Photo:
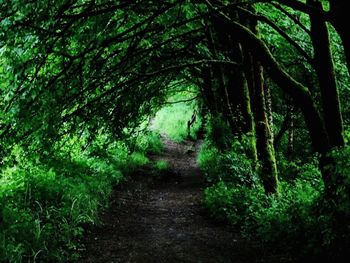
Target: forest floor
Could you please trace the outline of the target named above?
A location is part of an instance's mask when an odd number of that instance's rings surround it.
[[[170,167],[170,172],[158,179],[149,180],[154,172],[152,166],[146,167],[134,174],[128,184],[117,187],[112,195],[110,207],[101,214],[101,225],[88,228],[86,236],[82,241],[83,245],[80,262],[89,263],[146,262],[191,262],[195,263],[262,262],[283,262],[280,257],[265,255],[268,249],[244,240],[239,234],[228,226],[214,222],[208,215],[202,203],[202,194],[204,186],[204,182],[196,162],[196,155],[200,146],[200,141],[194,142],[175,143],[163,137],[164,150],[160,155],[150,156],[152,161],[166,160]]]

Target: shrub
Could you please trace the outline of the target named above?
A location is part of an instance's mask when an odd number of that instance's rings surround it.
[[[172,175],[170,171],[170,168],[168,162],[165,160],[159,160],[154,163],[154,167],[152,175],[155,177],[153,178],[159,178],[157,179],[163,178],[163,179],[168,177]]]
[[[163,149],[163,143],[162,143],[160,134],[156,132],[152,131],[146,131],[137,137],[135,151],[141,152],[147,154],[160,154]]]
[[[206,139],[211,142],[214,147],[220,150],[229,150],[232,144],[233,138],[231,130],[229,126],[226,122],[225,123],[221,117],[222,116],[208,116],[207,122],[206,125]]]
[[[169,165],[167,161],[163,160],[159,160],[155,163],[154,167],[157,169],[155,170],[164,171],[168,169],[169,169]]]
[[[338,189],[333,200],[324,194],[324,189],[320,174],[314,162],[304,164],[298,168],[299,173],[298,178],[293,181],[281,181],[281,190],[279,195],[266,196],[260,183],[256,180],[250,185],[232,183],[227,180],[222,179],[204,190],[204,202],[209,211],[211,216],[221,221],[226,221],[237,227],[245,237],[254,240],[259,240],[267,245],[276,252],[289,253],[299,260],[323,258],[338,260],[348,254],[350,231],[349,223],[350,217],[350,200],[349,196],[350,184],[349,174],[350,168],[348,161],[349,151],[346,149],[332,153],[337,163],[337,168],[334,174],[339,180]]]
[[[336,162],[336,169],[332,174],[336,178],[338,188],[334,197],[325,196],[323,183],[316,159],[310,158],[308,162],[301,164],[297,162],[293,164],[295,174],[286,180],[281,180],[280,186],[281,190],[279,195],[266,196],[260,183],[252,169],[251,163],[242,152],[240,140],[235,140],[230,151],[221,151],[208,141],[203,144],[198,157],[198,162],[207,180],[212,185],[204,190],[204,203],[208,209],[211,216],[220,221],[226,221],[239,228],[242,234],[249,239],[258,240],[269,245],[269,249],[273,249],[277,252],[289,253],[300,260],[320,258],[331,258],[339,260],[341,256],[348,255],[348,251],[350,236],[350,228],[348,223],[350,219],[350,166],[348,161],[350,156],[349,148],[334,151],[332,155]],[[290,167],[284,159],[286,170]]]
[[[243,223],[250,207],[254,202],[260,198],[265,199],[264,192],[262,187],[252,188],[245,186],[237,186],[232,184],[228,184],[223,181],[221,181],[216,184],[212,186],[205,189],[204,194],[204,202],[213,217],[221,221],[227,221],[236,226],[241,226]]]
[[[87,151],[81,152],[82,146],[75,143],[64,147],[54,155],[39,158],[34,155],[27,154],[21,147],[14,147],[11,157],[3,167],[0,177],[0,262],[30,262],[34,261],[41,262],[66,262],[76,259],[77,240],[83,233],[82,225],[98,223],[98,213],[101,208],[107,207],[113,185],[124,180],[124,175],[131,172],[138,166],[145,164],[148,160],[143,153],[135,152],[130,155],[124,144],[117,142],[106,144],[104,139],[97,138]]]
[[[224,181],[228,183],[232,183],[240,185],[251,185],[253,181],[257,179],[255,172],[253,170],[252,163],[247,157],[243,150],[242,146],[238,138],[236,138],[231,145],[231,150],[229,151],[222,152],[211,143],[207,139],[203,144],[197,157],[197,161],[200,167],[203,172],[207,182],[212,183],[216,183],[220,181]]]

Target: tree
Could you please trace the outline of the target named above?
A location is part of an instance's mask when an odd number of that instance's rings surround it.
[[[33,143],[47,147],[64,135],[74,131],[88,130],[92,134],[99,129],[105,129],[120,137],[134,128],[161,103],[170,82],[182,79],[200,85],[204,99],[211,111],[221,113],[231,125],[232,132],[240,134],[266,134],[258,137],[265,141],[265,154],[260,154],[260,159],[271,160],[269,167],[270,178],[276,178],[273,157],[272,136],[267,118],[262,68],[302,111],[314,150],[325,157],[333,146],[342,146],[342,121],[326,27],[322,21],[329,21],[337,26],[338,32],[342,32],[340,20],[332,15],[340,9],[332,0],[330,13],[321,10],[319,2],[306,4],[298,1],[268,1],[278,7],[285,5],[310,15],[312,24],[311,34],[322,33],[322,38],[313,37],[315,52],[315,61],[297,41],[266,16],[254,13],[254,3],[235,1],[231,3],[205,1],[200,4],[181,1],[142,1],[135,3],[120,1],[71,1],[57,2],[52,5],[46,1],[35,3],[18,0],[11,3],[2,4],[1,29],[2,63],[12,71],[3,75],[5,79],[2,96],[6,98],[0,106],[5,117],[1,119],[0,130],[3,138],[11,136],[12,140],[29,144]],[[317,70],[321,90],[323,111],[319,110],[318,101],[313,91],[289,72],[249,26],[247,22],[256,20],[262,22],[274,29],[298,54],[293,57],[302,59]],[[308,29],[296,17],[293,22],[308,33]],[[321,169],[325,170],[330,161],[322,156]],[[324,180],[328,186],[332,175],[324,170]],[[327,58],[327,68],[319,66],[322,58]],[[265,124],[263,129],[254,128],[254,123]],[[347,50],[346,38],[343,33],[343,48]],[[255,160],[255,146],[252,146],[251,157]],[[294,17],[287,12],[287,16]]]

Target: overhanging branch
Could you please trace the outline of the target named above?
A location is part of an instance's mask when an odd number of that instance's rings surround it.
[[[138,73],[132,73],[130,74],[135,74],[140,76],[149,77],[165,73],[173,71],[185,69],[186,68],[198,66],[212,64],[219,64],[231,66],[235,67],[239,67],[243,65],[241,64],[236,62],[223,60],[200,60],[194,62],[176,65],[177,66],[172,66],[160,69],[160,70],[152,72],[140,74]]]
[[[298,51],[300,55],[304,57],[310,65],[314,65],[314,63],[313,59],[309,56],[305,50],[300,47],[287,33],[277,26],[274,22],[270,20],[266,17],[262,15],[257,15],[247,10],[240,7],[237,8],[246,15],[252,18],[265,23],[275,30],[277,32],[291,45]]]

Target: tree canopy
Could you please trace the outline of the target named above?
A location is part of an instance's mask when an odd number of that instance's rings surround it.
[[[316,154],[327,198],[337,198],[339,185],[344,185],[343,178],[337,174],[338,165],[330,153],[335,149],[344,149],[349,139],[349,121],[350,109],[347,104],[350,93],[349,79],[350,59],[350,36],[347,26],[346,0],[207,0],[198,1],[182,0],[134,0],[85,0],[39,1],[15,0],[0,2],[0,156],[3,166],[16,145],[43,159],[59,150],[72,136],[83,136],[88,144],[102,134],[114,140],[131,138],[148,118],[153,115],[168,101],[169,95],[185,90],[193,92],[193,97],[184,99],[197,102],[199,115],[204,119],[220,118],[228,127],[229,132],[241,140],[247,140],[245,151],[262,181],[266,194],[279,194],[279,179],[278,154],[301,159]],[[288,142],[281,146],[288,132]],[[300,138],[293,135],[300,132]]]

